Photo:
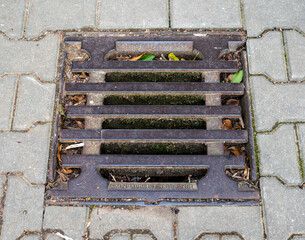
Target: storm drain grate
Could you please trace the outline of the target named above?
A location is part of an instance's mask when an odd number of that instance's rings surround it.
[[[65,80],[60,98],[61,103],[58,107],[57,121],[54,143],[49,176],[50,181],[48,194],[55,199],[94,199],[94,201],[143,201],[150,202],[165,201],[169,202],[201,200],[226,201],[259,200],[259,192],[252,184],[256,177],[256,167],[254,157],[249,98],[247,86],[246,61],[243,49],[246,40],[239,34],[210,34],[200,35],[192,34],[181,36],[177,35],[149,36],[123,36],[117,35],[93,37],[69,37],[65,39],[66,62],[63,68],[65,72]],[[225,82],[228,76],[243,68],[245,73],[242,83]],[[130,61],[128,60],[145,52],[156,55],[157,60],[147,61]],[[174,53],[181,61],[168,61],[165,57],[170,53]],[[238,127],[226,128],[226,121]]]

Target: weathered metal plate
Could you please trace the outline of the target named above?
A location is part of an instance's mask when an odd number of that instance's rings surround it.
[[[243,130],[236,131],[232,130],[196,130],[174,129],[170,130],[166,129],[116,129],[94,130],[73,130],[61,129],[60,140],[64,142],[73,141],[84,141],[91,140],[107,142],[185,142],[198,143],[215,142],[238,143],[246,143],[248,140],[248,135],[247,131]]]
[[[108,190],[113,190],[120,191],[124,190],[125,191],[131,190],[129,191],[174,191],[172,190],[179,191],[196,191],[198,190],[197,183],[146,183],[132,182],[128,183],[116,182],[109,182],[108,186]]]
[[[154,83],[150,82],[108,82],[104,83],[65,83],[65,89],[68,94],[100,93],[107,94],[173,94],[220,94],[225,95],[240,96],[244,94],[244,84],[217,83],[191,82],[184,83],[172,82],[158,82]]]
[[[239,118],[241,115],[241,108],[238,106],[207,106],[175,105],[102,105],[100,106],[68,106],[67,111],[67,116],[73,118],[79,118],[87,116],[106,117],[133,118],[137,117],[146,118],[170,118],[174,117],[185,118],[203,118],[212,117],[235,118]]]

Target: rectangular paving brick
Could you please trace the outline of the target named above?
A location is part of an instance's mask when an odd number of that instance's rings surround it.
[[[59,36],[50,34],[38,41],[25,41],[9,40],[4,36],[0,34],[0,60],[0,76],[5,73],[35,73],[41,78],[46,81],[53,81],[55,78],[57,70],[57,65],[59,49]]]
[[[305,191],[297,187],[293,188],[282,185],[277,179],[273,178],[260,178],[260,185],[264,208],[265,214],[268,239],[271,240],[287,240],[292,234],[301,233],[305,233]]]
[[[13,172],[23,172],[26,178],[32,183],[45,183],[49,151],[50,131],[51,127],[49,123],[44,125],[40,125],[33,128],[27,132],[12,132],[0,133],[0,173]]]
[[[293,125],[282,125],[273,132],[272,133],[260,134],[257,135],[258,145],[260,153],[260,174],[264,176],[269,175],[278,177],[285,181],[288,184],[296,185],[301,183],[302,181],[300,173],[300,169],[298,163],[298,156],[296,142],[296,137]]]
[[[100,13],[100,19],[98,27],[106,29],[111,29],[128,28],[132,29],[159,28],[169,28],[168,11],[168,0],[106,0],[101,0]]]
[[[25,10],[26,2],[26,0],[0,0],[0,31],[2,31],[8,36],[14,38],[21,38],[23,34],[23,22]]]
[[[95,27],[96,0],[67,0],[63,1],[59,0],[30,0],[29,14],[28,21],[26,31],[26,35],[31,37],[35,36],[40,35],[47,30],[59,30],[74,29],[78,29],[86,27]]]
[[[80,207],[50,206],[46,206],[45,211],[43,225],[43,229],[61,229],[65,235],[75,240],[82,239],[82,235],[85,233],[88,210],[88,208],[84,207]]]
[[[13,127],[14,130],[26,130],[30,128],[35,122],[39,121],[44,122],[48,121],[52,121],[54,106],[55,91],[56,85],[51,83],[41,83],[36,79],[32,76],[21,76],[20,81],[17,98],[16,111]]]
[[[270,0],[266,1],[258,0],[244,0],[244,8],[246,28],[248,36],[254,37],[257,36],[267,29],[280,28],[295,28],[300,30],[305,31],[305,0]]]
[[[300,160],[303,167],[303,176],[305,176],[305,124],[298,124],[297,127],[298,132],[299,136],[298,135],[299,139],[299,144],[300,148],[301,158]],[[305,178],[302,180],[305,181]]]
[[[256,128],[257,131],[262,131],[271,130],[274,125],[278,122],[288,122],[305,121],[305,111],[303,110],[305,105],[305,100],[304,96],[305,88],[305,83],[295,84],[273,84],[265,78],[260,76],[258,77],[250,77],[251,92],[253,96],[254,116],[255,116]]]
[[[213,28],[217,29],[234,28],[242,28],[240,4],[240,0],[225,0],[227,1],[219,0],[188,0],[187,2],[184,0],[171,0],[171,28]]]
[[[173,240],[173,232],[172,227],[174,223],[174,215],[171,209],[166,207],[141,207],[136,209],[119,209],[101,208],[97,208],[93,209],[91,220],[90,229],[90,237],[100,239],[111,230],[122,229],[149,229],[154,235],[158,240]]]
[[[21,235],[24,230],[40,231],[42,224],[43,209],[44,195],[44,186],[32,186],[19,177],[9,177],[8,186],[8,190],[6,200],[4,207],[3,228],[2,227],[1,240],[10,240],[15,239]]]
[[[181,211],[178,214],[178,240],[193,240],[203,232],[211,232],[216,234],[223,232],[236,232],[242,236],[245,240],[257,240],[263,238],[263,231],[260,216],[260,206],[203,206],[201,207],[183,207],[177,208]]]
[[[289,74],[290,80],[296,81],[297,80],[304,80],[305,78],[305,37],[301,34],[295,31],[284,31],[285,40],[287,45],[288,58],[289,70]]]
[[[1,114],[0,115],[0,130],[8,130],[10,129],[11,115],[13,109],[13,105],[15,96],[16,81],[17,77],[15,76],[5,76],[1,78],[0,79],[0,89],[4,89],[6,90],[1,92],[0,110]]]
[[[274,81],[287,81],[286,67],[284,57],[284,50],[282,42],[282,34],[279,32],[269,32],[261,38],[257,39],[249,39],[247,42],[248,54],[249,66],[249,70],[250,74],[264,74],[269,77]]]

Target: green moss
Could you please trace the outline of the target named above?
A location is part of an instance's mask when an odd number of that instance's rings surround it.
[[[101,143],[101,154],[175,154],[173,155],[180,154],[206,154],[206,145],[197,143],[195,144],[173,143]]]
[[[115,95],[112,95],[105,97],[104,102],[105,105],[204,105],[204,98],[203,96],[195,95],[190,96],[182,95],[171,96],[169,95],[152,95],[154,96],[146,95],[137,95],[125,96]]]
[[[142,119],[138,118],[128,119],[111,118],[104,120],[102,128],[105,129],[204,129],[206,128],[206,124],[204,120],[202,119],[180,119],[182,118],[174,119]]]
[[[123,73],[116,72],[112,73],[107,73],[106,76],[106,82],[201,82],[203,78],[201,73],[197,73],[191,72],[193,73],[165,72],[160,72],[156,73],[148,72],[127,72]]]

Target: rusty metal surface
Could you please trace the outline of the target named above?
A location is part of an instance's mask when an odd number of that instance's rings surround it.
[[[75,130],[61,129],[60,140],[64,142],[71,141],[94,140],[99,140],[105,142],[194,142],[203,142],[201,143],[210,142],[242,143],[246,143],[248,140],[248,134],[246,130],[233,131],[231,130],[197,130],[174,129],[170,130],[166,129],[117,129],[91,130]]]
[[[180,105],[99,105],[95,106],[68,106],[67,111],[67,117],[74,118],[80,118],[85,116],[108,117],[118,117],[122,118],[131,117],[133,118],[138,117],[154,118],[165,117],[169,118],[176,117],[201,118],[213,117],[230,118],[239,118],[241,115],[241,110],[240,106],[202,106]]]
[[[129,36],[70,37],[65,39],[66,42],[77,42],[81,47],[81,51],[90,55],[90,59],[82,61],[73,61],[72,68],[73,72],[83,71],[89,73],[89,83],[65,83],[63,95],[85,94],[87,98],[87,106],[67,106],[67,118],[85,118],[85,129],[60,129],[58,139],[60,143],[84,142],[85,146],[81,154],[71,155],[62,155],[62,167],[82,169],[79,176],[48,191],[52,197],[73,199],[78,198],[94,198],[98,202],[131,201],[139,201],[156,202],[162,200],[167,201],[191,199],[209,199],[225,201],[259,200],[259,190],[248,187],[241,187],[240,183],[229,178],[226,174],[226,169],[245,169],[245,156],[224,156],[224,144],[246,144],[252,172],[252,178],[255,179],[256,175],[254,156],[254,147],[247,141],[253,142],[253,133],[251,128],[251,120],[246,59],[242,58],[245,75],[244,82],[239,84],[219,83],[221,72],[229,73],[238,71],[237,61],[219,60],[219,56],[236,51],[245,43],[242,36],[236,34],[228,35],[210,35],[204,36],[143,36],[139,37]],[[143,143],[181,143],[185,144],[202,143],[206,146],[208,155],[149,155],[135,154],[131,155],[99,154],[100,144],[106,142],[113,142],[138,144]],[[207,130],[180,129],[101,129],[102,120],[109,117],[124,118],[203,118],[206,122]],[[106,72],[137,71],[159,72],[170,71],[203,72],[206,82],[104,82]],[[204,95],[206,105],[103,105],[103,96],[108,95],[132,95],[130,94],[159,95]],[[138,53],[145,51],[151,47],[154,54],[170,51],[190,55],[198,52],[200,57],[195,61],[125,61],[111,60],[115,54]],[[157,177],[182,176],[184,180],[140,182],[121,182],[109,180],[103,173],[113,171],[119,175],[123,175],[131,172],[139,175]],[[246,130],[221,130],[222,118],[241,118],[245,119]],[[221,106],[224,96],[241,97],[241,106]],[[188,180],[187,176],[199,173],[200,177]],[[89,147],[94,144],[94,152]],[[208,172],[201,176],[203,170]],[[103,80],[98,79],[103,75]],[[56,161],[56,157],[50,161]]]
[[[228,42],[243,41],[243,37],[236,35],[224,35],[218,36],[210,35],[198,37],[196,36],[155,36],[139,37],[127,36],[122,37],[106,36],[107,35],[99,37],[69,37],[64,41],[77,41],[81,42],[82,49],[90,54],[90,60],[86,61],[74,61],[72,64],[72,71],[92,71],[96,70],[111,71],[159,71],[200,71],[213,70],[233,72],[237,70],[237,62],[234,60],[223,61],[218,59],[221,53],[229,49]],[[204,60],[191,61],[127,61],[107,60],[107,55],[112,52],[116,51],[116,42],[119,41],[189,41],[193,42],[193,47],[203,56]]]
[[[197,155],[67,155],[63,157],[63,166],[68,167],[76,167],[81,168],[82,172],[79,177],[69,181],[67,190],[52,190],[52,195],[64,197],[79,197],[106,198],[135,198],[146,199],[150,202],[169,197],[174,198],[205,198],[238,199],[258,199],[258,193],[253,191],[245,192],[239,192],[237,186],[239,183],[228,178],[225,173],[225,169],[236,168],[244,168],[244,156],[219,156]],[[100,175],[99,170],[104,166],[115,166],[124,169],[124,167],[165,167],[192,166],[190,167],[201,166],[207,168],[208,172],[205,177],[196,182],[198,190],[194,191],[190,189],[182,191],[175,189],[170,189],[155,191],[148,191],[147,187],[143,185],[143,191],[135,189],[140,186],[136,183],[132,186],[133,182],[127,182],[129,190],[121,189],[117,191],[113,190],[108,190],[109,181]],[[130,188],[134,188],[133,192]]]
[[[224,95],[238,96],[243,95],[244,91],[244,84],[217,83],[211,83],[191,82],[187,83],[171,82],[173,83],[165,82],[156,82],[158,83],[146,82],[108,82],[104,83],[65,83],[65,91],[70,94],[92,93],[115,94],[181,94],[209,94],[216,93]]]

